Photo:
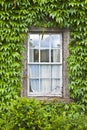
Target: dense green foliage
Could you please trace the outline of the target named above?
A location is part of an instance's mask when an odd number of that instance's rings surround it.
[[[1,0],[0,3],[0,105],[2,108],[8,104],[13,99],[17,97],[20,93],[22,73],[22,56],[23,48],[22,44],[28,30],[28,27],[32,26],[49,27],[54,27],[69,28],[71,33],[71,40],[69,46],[70,55],[68,59],[68,70],[69,78],[70,84],[69,82],[70,93],[71,97],[77,102],[86,104],[87,102],[87,25],[87,0],[66,0],[68,1],[62,0],[12,0],[6,1],[8,0]]]
[[[2,116],[2,118],[0,118],[0,128],[1,128],[0,130],[86,130],[87,128],[87,116],[85,112],[85,110],[83,110],[83,106],[81,105],[77,105],[73,103],[69,104],[59,103],[55,101],[51,102],[41,102],[34,99],[18,98],[20,99],[15,100],[7,112],[5,110],[5,113],[1,114],[0,112],[0,117]]]
[[[87,114],[86,110],[87,100],[87,25],[87,0],[0,0],[0,130],[58,130],[87,130]],[[22,65],[24,47],[23,45],[26,41],[26,35],[30,26],[38,26],[44,28],[48,27],[52,27],[69,28],[70,30],[70,39],[69,50],[70,54],[67,61],[68,65],[69,85],[71,99],[72,97],[76,103],[80,103],[82,105],[78,105],[73,103],[66,105],[62,103],[53,102],[49,103],[45,102],[40,102],[36,100],[30,99],[30,100],[22,98],[17,98],[20,94],[21,88],[22,71],[23,63]]]

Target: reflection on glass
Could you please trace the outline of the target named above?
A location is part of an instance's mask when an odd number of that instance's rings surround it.
[[[40,52],[41,56],[40,54],[41,57],[40,58],[41,62],[49,62],[49,50],[41,50]]]
[[[56,48],[60,47],[61,43],[61,34],[55,34],[51,35],[51,46],[52,48]]]
[[[38,78],[39,76],[39,65],[30,65],[29,68],[30,75],[29,73],[30,78]]]
[[[40,68],[40,74],[41,78],[51,78],[51,65],[41,65]]]
[[[30,45],[30,48],[39,48],[39,42],[40,38],[39,34],[31,34],[30,37],[30,43],[29,41]]]
[[[30,92],[39,92],[39,80],[35,79],[31,79],[29,83],[30,83]]]
[[[40,47],[43,48],[49,48],[50,44],[50,35],[48,34],[44,34],[46,35],[41,36],[43,35],[40,35],[41,40],[40,43]]]
[[[60,62],[60,49],[54,49],[52,50],[51,51],[51,62]]]
[[[51,91],[51,79],[43,79],[41,80],[40,81],[40,91],[46,93],[50,93]]]

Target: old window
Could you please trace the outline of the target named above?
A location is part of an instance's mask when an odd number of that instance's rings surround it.
[[[38,29],[30,32],[28,34],[27,55],[27,60],[26,64],[27,72],[26,90],[24,95],[31,96],[48,96],[52,97],[56,96],[63,97],[67,97],[67,76],[66,72],[67,70],[66,64],[66,60],[68,53],[67,47],[69,40],[69,32],[65,30],[58,30],[52,29],[44,31],[44,33],[43,34],[41,28],[39,31]]]

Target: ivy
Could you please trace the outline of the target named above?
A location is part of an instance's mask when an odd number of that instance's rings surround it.
[[[11,0],[7,1],[5,0],[1,0],[0,3],[0,100],[1,104],[7,104],[13,99],[18,97],[20,93],[21,84],[22,72],[22,60],[23,44],[27,33],[30,26],[52,27],[70,28],[71,36],[69,47],[70,54],[68,58],[68,69],[69,81],[70,96],[77,102],[86,104],[87,102],[87,25],[87,0],[66,0],[68,1],[62,0],[30,0],[32,1],[26,0]]]

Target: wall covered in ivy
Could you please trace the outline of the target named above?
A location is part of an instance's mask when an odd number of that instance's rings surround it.
[[[21,84],[22,74],[22,66],[23,68],[22,62],[23,58],[22,54],[23,50],[23,45],[29,27],[32,26],[39,26],[43,28],[48,27],[52,27],[69,28],[70,30],[71,38],[69,46],[69,52],[70,54],[68,58],[68,69],[69,81],[70,96],[77,102],[86,104],[87,102],[87,0],[66,0],[15,0],[1,0],[0,3],[0,104],[2,108],[5,105],[10,103],[10,101],[20,95]]]

